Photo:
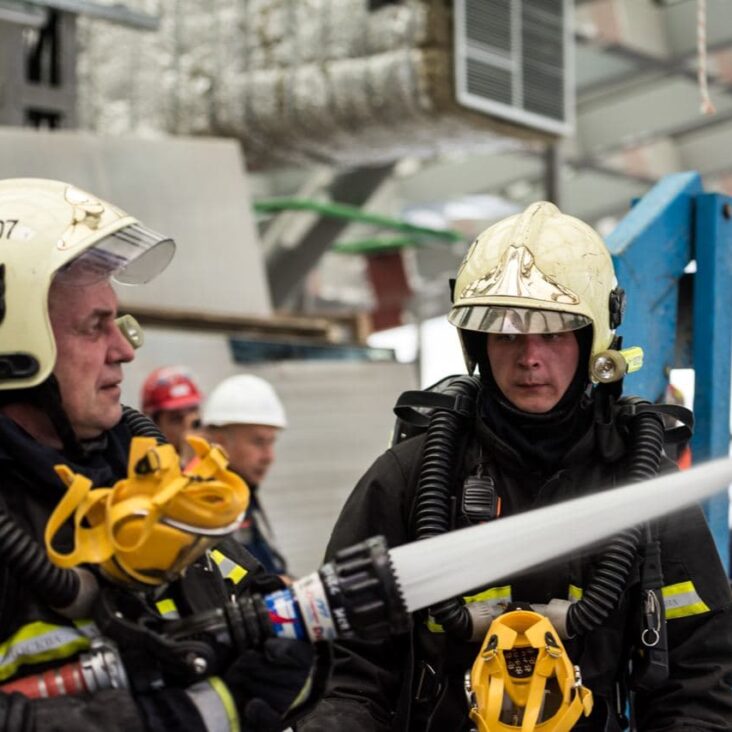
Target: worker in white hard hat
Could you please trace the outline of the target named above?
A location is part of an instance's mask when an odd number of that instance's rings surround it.
[[[202,470],[191,479],[181,476],[176,453],[148,418],[120,404],[123,365],[132,361],[143,336],[135,320],[119,314],[115,284],[144,284],[165,269],[174,254],[175,243],[108,202],[67,182],[42,179],[0,179],[0,638],[0,728],[7,730],[77,732],[270,729],[303,687],[309,671],[309,645],[287,639],[270,638],[263,649],[243,648],[229,635],[227,644],[196,631],[193,643],[169,638],[165,631],[167,619],[221,615],[225,602],[248,599],[259,580],[281,584],[228,536],[246,507],[247,488],[226,466],[225,455],[199,441]],[[179,496],[174,512],[165,511]],[[278,696],[267,696],[268,683]]]
[[[562,501],[675,468],[664,452],[664,442],[690,436],[687,429],[665,431],[663,415],[689,421],[683,407],[654,405],[622,394],[623,376],[641,365],[640,348],[621,348],[616,331],[622,320],[626,295],[617,283],[609,250],[591,226],[542,201],[489,227],[472,243],[452,285],[453,305],[447,318],[458,330],[469,375],[451,377],[432,390],[405,393],[398,403],[394,445],[368,469],[342,508],[325,556],[372,535],[383,534],[391,547]],[[732,712],[732,595],[702,511],[696,507],[616,536],[606,546],[555,561],[414,613],[412,633],[381,643],[339,643],[330,688],[313,715],[297,728],[301,732],[468,732],[556,732],[570,729],[611,732],[627,729],[631,710],[634,730],[729,730]],[[501,562],[501,557],[465,556],[465,562]]]
[[[275,447],[279,434],[287,425],[285,410],[273,387],[265,380],[252,374],[240,374],[225,379],[214,388],[204,405],[202,413],[202,424],[208,439],[223,446],[229,458],[231,468],[245,480],[251,491],[250,506],[246,517],[236,535],[245,548],[259,560],[268,571],[281,575],[287,575],[286,561],[276,546],[272,529],[262,505],[259,489],[275,458]]]

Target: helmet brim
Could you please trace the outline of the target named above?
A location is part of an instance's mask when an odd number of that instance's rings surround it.
[[[530,308],[493,305],[472,305],[452,308],[448,315],[448,321],[459,329],[487,333],[524,334],[543,334],[564,332],[578,330],[591,323],[590,318],[581,314],[555,310],[534,309]]]
[[[131,285],[143,284],[150,281],[164,270],[170,262],[175,252],[175,242],[169,237],[159,234],[139,223],[131,223],[101,239],[59,270],[54,278],[62,281],[67,279],[75,284],[88,285],[110,277],[120,284]]]

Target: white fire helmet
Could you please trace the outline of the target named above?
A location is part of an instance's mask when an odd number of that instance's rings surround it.
[[[239,374],[226,379],[216,386],[205,403],[202,413],[202,422],[204,426],[222,426],[232,424],[252,424],[270,426],[282,429],[288,426],[284,408],[273,387],[265,380],[257,376],[249,374]]]
[[[591,227],[578,219],[562,213],[551,202],[539,202],[531,205],[523,212],[501,220],[481,233],[471,245],[459,269],[453,292],[454,302],[447,319],[458,328],[468,369],[472,374],[478,357],[472,350],[466,332],[527,334],[571,331],[591,325],[593,332],[589,369],[595,356],[611,348],[624,306],[624,292],[618,287],[610,254],[602,239]]]
[[[68,277],[74,284],[92,283],[110,277],[123,284],[140,284],[150,280],[167,266],[175,251],[174,241],[143,226],[138,220],[112,205],[67,183],[42,179],[0,179],[0,390],[29,388],[43,382],[53,370],[56,357],[56,346],[50,322],[48,304],[49,289],[54,278]]]

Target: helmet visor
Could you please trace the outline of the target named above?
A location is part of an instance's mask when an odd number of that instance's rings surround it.
[[[162,272],[170,262],[175,252],[175,243],[171,238],[161,235],[139,223],[135,223],[125,227],[102,239],[66,265],[57,272],[56,278],[72,280],[74,284],[87,285],[111,277],[118,283],[129,285],[144,284]]]
[[[453,308],[448,315],[449,322],[458,328],[488,333],[533,334],[556,333],[577,330],[591,323],[589,318],[580,314],[557,311],[489,305]]]

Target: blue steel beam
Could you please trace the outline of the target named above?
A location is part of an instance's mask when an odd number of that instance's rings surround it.
[[[694,409],[696,423],[692,446],[693,460],[699,462],[728,455],[730,451],[730,377],[732,346],[732,198],[716,194],[703,194],[696,197],[695,251],[697,268],[694,278],[693,317],[693,363],[696,375]],[[726,491],[706,502],[705,510],[719,551],[729,572],[729,534],[728,521],[729,499]]]
[[[668,379],[668,371],[673,367],[677,322],[677,304],[678,282],[691,258],[694,232],[694,197],[703,192],[700,176],[695,172],[670,175],[664,178],[632,208],[606,240],[613,258],[618,280],[628,295],[628,308],[619,331],[625,347],[640,345],[645,351],[644,368],[626,378],[626,391],[654,401],[663,395]]]
[[[628,310],[619,332],[623,337],[624,346],[638,345],[644,348],[646,360],[643,369],[627,378],[626,391],[654,401],[662,396],[674,361],[678,314],[678,284],[686,266],[694,258],[698,262],[694,279],[692,364],[695,371],[695,393],[694,408],[696,424],[692,445],[693,461],[698,462],[729,454],[730,434],[730,373],[732,354],[732,199],[714,194],[704,194],[699,174],[690,172],[667,176],[641,199],[606,240],[612,254],[619,282],[629,295]],[[729,572],[728,496],[726,491],[703,506],[720,555]]]

